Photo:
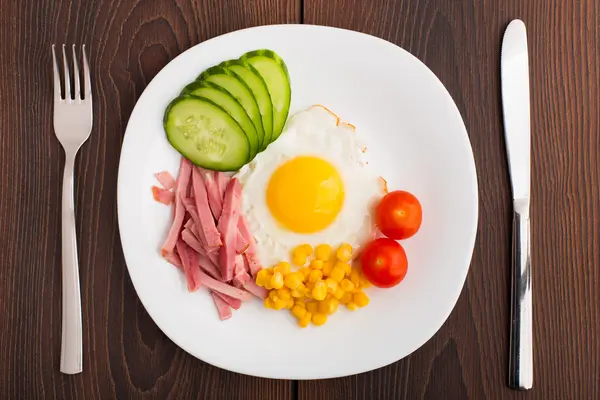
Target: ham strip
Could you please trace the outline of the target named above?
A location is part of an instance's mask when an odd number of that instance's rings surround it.
[[[173,189],[174,188],[176,183],[174,179],[171,174],[167,171],[161,171],[163,172],[156,173],[155,176],[164,189],[169,190]]]
[[[212,292],[211,294],[219,315],[220,320],[226,320],[232,317],[232,313],[231,308],[227,302],[219,296],[217,292]]]
[[[231,307],[236,310],[240,309],[242,304],[241,300],[232,298],[232,297],[216,292],[211,292],[215,294],[218,296],[222,299]]]
[[[175,195],[172,191],[160,188],[156,186],[152,186],[152,191],[154,199],[158,202],[168,205],[172,204],[173,201],[175,197]]]
[[[188,286],[188,290],[192,292],[196,291],[201,285],[200,269],[198,265],[197,256],[195,252],[181,240],[176,242],[176,247],[181,259]]]
[[[221,274],[215,262],[216,261],[218,262],[216,255],[209,256],[204,249],[196,237],[188,230],[184,230],[182,233],[182,240],[191,248],[196,251],[199,263],[199,267],[216,279],[221,280]]]
[[[223,198],[227,185],[229,182],[230,178],[222,172],[215,171],[214,175],[214,179],[216,183],[217,189],[221,199]]]
[[[237,228],[241,203],[241,187],[238,180],[234,178],[230,180],[225,192],[222,212],[217,227],[224,240],[224,244],[219,253],[219,265],[221,269],[221,274],[225,281],[230,281],[233,277],[236,256],[237,244]]]
[[[206,189],[207,193],[208,202],[213,215],[215,220],[219,219],[222,211],[223,193],[218,189],[217,183],[215,179],[215,175],[211,172],[204,171],[203,176]]]
[[[236,288],[226,283],[215,280],[199,269],[198,268],[199,274],[200,282],[205,286],[210,289],[229,296],[236,299],[243,300],[241,301],[249,300],[251,297],[250,293],[244,291]]]
[[[220,234],[215,224],[208,202],[206,187],[202,178],[200,169],[196,167],[193,170],[192,177],[194,198],[198,215],[198,220],[196,224],[200,234],[200,240],[207,249],[216,248],[222,245]]]
[[[168,254],[164,257],[166,260],[167,261],[178,268],[183,270],[183,266],[181,260],[179,256],[176,252],[171,252],[173,253]]]
[[[234,283],[242,287],[247,291],[260,298],[264,300],[268,295],[268,290],[264,288],[258,286],[243,268],[236,272],[234,279]]]
[[[238,223],[238,227],[240,232],[249,245],[244,253],[244,255],[248,263],[252,276],[255,277],[258,272],[262,269],[262,265],[259,257],[255,240],[248,226],[246,218],[244,216],[240,216]]]
[[[183,221],[185,214],[185,209],[182,202],[183,197],[186,197],[190,180],[192,166],[191,162],[184,157],[182,157],[175,192],[175,204],[174,219],[166,240],[162,247],[161,252],[163,256],[172,253],[175,247]]]

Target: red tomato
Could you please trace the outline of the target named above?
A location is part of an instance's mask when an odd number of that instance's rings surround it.
[[[394,191],[385,195],[381,200],[376,209],[376,223],[383,234],[389,238],[397,240],[406,239],[412,236],[419,230],[422,220],[422,208],[417,198],[409,192],[403,191]]]
[[[387,238],[378,238],[366,245],[361,256],[362,271],[365,276],[373,285],[383,288],[389,288],[395,286],[403,280],[407,272],[408,263],[406,255],[402,246],[394,240]]]

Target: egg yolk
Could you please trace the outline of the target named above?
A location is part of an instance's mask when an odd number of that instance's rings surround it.
[[[344,189],[342,180],[336,169],[328,162],[320,158],[311,156],[301,156],[293,159],[280,166],[273,174],[268,184],[266,195],[267,204],[270,211],[277,221],[289,230],[299,233],[313,233],[323,229],[333,222],[340,211],[344,201]]]

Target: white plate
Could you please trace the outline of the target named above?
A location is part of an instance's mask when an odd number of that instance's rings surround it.
[[[359,373],[387,365],[408,355],[429,340],[447,319],[459,296],[467,273],[475,241],[478,211],[477,181],[473,156],[466,130],[456,105],[442,84],[426,66],[406,51],[386,41],[360,33],[333,28],[300,25],[258,27],[230,33],[202,43],[181,54],[158,73],[141,96],[129,120],[122,148],[118,181],[118,214],[122,245],[129,272],[137,293],[149,314],[164,333],[179,346],[199,359],[234,372],[272,378],[305,379],[336,377]],[[153,174],[162,170],[177,172],[179,156],[166,139],[162,124],[164,109],[183,87],[207,67],[258,48],[268,48],[277,52],[287,63],[292,83],[291,114],[316,103],[323,104],[357,127],[357,132],[367,143],[371,166],[387,179],[391,190],[402,189],[412,192],[420,199],[424,212],[423,224],[417,235],[403,243],[409,259],[409,269],[405,280],[392,290],[369,289],[370,306],[355,312],[339,311],[325,326],[299,329],[289,313],[266,310],[258,299],[246,304],[228,321],[220,322],[211,298],[204,289],[192,294],[187,292],[183,274],[162,259],[159,250],[170,224],[171,209],[154,201],[150,189],[156,183]]]

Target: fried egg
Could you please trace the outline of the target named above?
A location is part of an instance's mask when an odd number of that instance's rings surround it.
[[[291,251],[297,245],[307,243],[313,245],[327,243],[335,247],[341,243],[348,243],[356,249],[373,235],[374,229],[372,213],[376,203],[383,195],[380,179],[363,160],[364,146],[358,141],[353,125],[341,122],[337,116],[322,106],[314,106],[292,116],[281,136],[250,163],[244,166],[236,175],[242,185],[243,197],[243,212],[256,239],[259,253],[265,268],[284,260],[289,260]]]

